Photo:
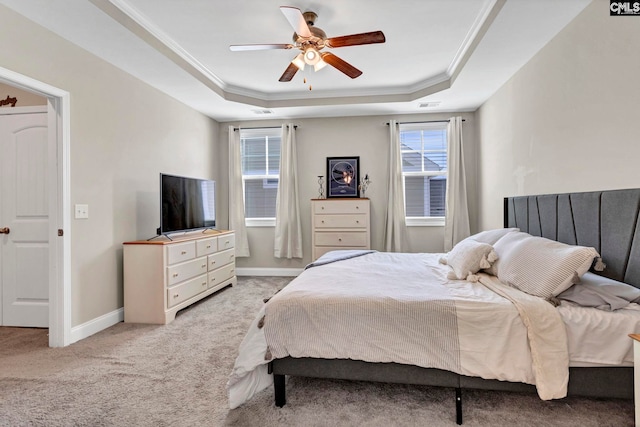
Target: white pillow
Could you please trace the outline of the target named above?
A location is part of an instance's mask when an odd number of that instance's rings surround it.
[[[473,235],[466,239],[471,239],[476,241],[493,245],[501,238],[507,234],[511,232],[518,232],[521,230],[518,228],[503,228],[499,229],[495,229],[483,231]]]
[[[599,255],[595,248],[569,245],[540,237],[533,236],[523,232],[514,232],[506,235],[493,245],[499,259],[492,267],[494,273],[502,282],[515,287],[527,293],[544,298],[555,296],[567,289],[573,284],[578,282],[580,277],[589,270],[594,260]]]
[[[491,245],[470,239],[465,239],[460,242],[448,253],[446,258],[443,262],[450,266],[453,271],[450,271],[447,278],[451,280],[471,279],[470,276],[476,273],[481,269],[485,268],[489,268],[496,259],[496,255]]]
[[[502,228],[500,229],[496,229],[488,230],[477,233],[462,240],[458,244],[468,241],[474,241],[492,245],[501,238],[505,235],[511,232],[517,232],[521,230],[518,228]],[[440,258],[440,263],[447,265],[447,257],[449,256],[447,253],[447,256]],[[481,269],[489,268],[485,271],[490,274],[495,275],[495,274],[490,267],[482,267]]]

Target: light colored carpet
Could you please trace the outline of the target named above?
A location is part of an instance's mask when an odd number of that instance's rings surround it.
[[[366,426],[455,426],[454,390],[445,388],[298,378],[290,378],[287,385],[287,405],[281,409],[274,406],[272,389],[265,390],[239,409],[229,410],[226,394],[226,382],[237,354],[238,346],[263,301],[288,283],[288,278],[241,278],[234,288],[227,288],[181,312],[173,323],[164,326],[121,323],[66,348],[48,348],[46,330],[0,327],[0,426]],[[499,392],[464,390],[463,395],[464,425],[472,426],[632,426],[634,413],[633,402],[628,400],[573,398],[544,403],[534,395]]]

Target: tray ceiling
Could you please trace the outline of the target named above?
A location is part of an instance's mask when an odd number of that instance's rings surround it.
[[[318,15],[315,25],[332,37],[381,30],[386,36],[386,43],[330,49],[333,53],[364,72],[359,78],[351,79],[330,66],[316,72],[310,67],[296,74],[291,82],[278,82],[279,78],[298,50],[275,50],[231,52],[228,45],[260,43],[291,43],[293,30],[279,9],[282,1],[264,0],[237,0],[233,2],[218,0],[0,0],[6,6],[184,103],[219,121],[385,114],[406,114],[432,112],[474,111],[583,9],[591,0],[416,0],[387,1],[371,0],[290,2],[285,5],[313,11]]]

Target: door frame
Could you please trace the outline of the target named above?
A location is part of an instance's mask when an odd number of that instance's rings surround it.
[[[70,93],[58,88],[4,68],[0,67],[0,82],[34,93],[47,98],[48,130],[49,205],[49,347],[61,347],[71,344],[71,274],[70,239],[71,235],[70,206]],[[59,230],[63,232],[59,237]]]

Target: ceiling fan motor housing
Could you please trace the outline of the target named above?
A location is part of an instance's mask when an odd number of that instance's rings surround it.
[[[325,32],[321,29],[313,25],[318,16],[314,11],[307,11],[302,14],[304,19],[305,20],[312,35],[311,37],[303,37],[294,32],[293,36],[293,40],[297,47],[304,51],[308,44],[319,50],[324,48],[327,37]]]

